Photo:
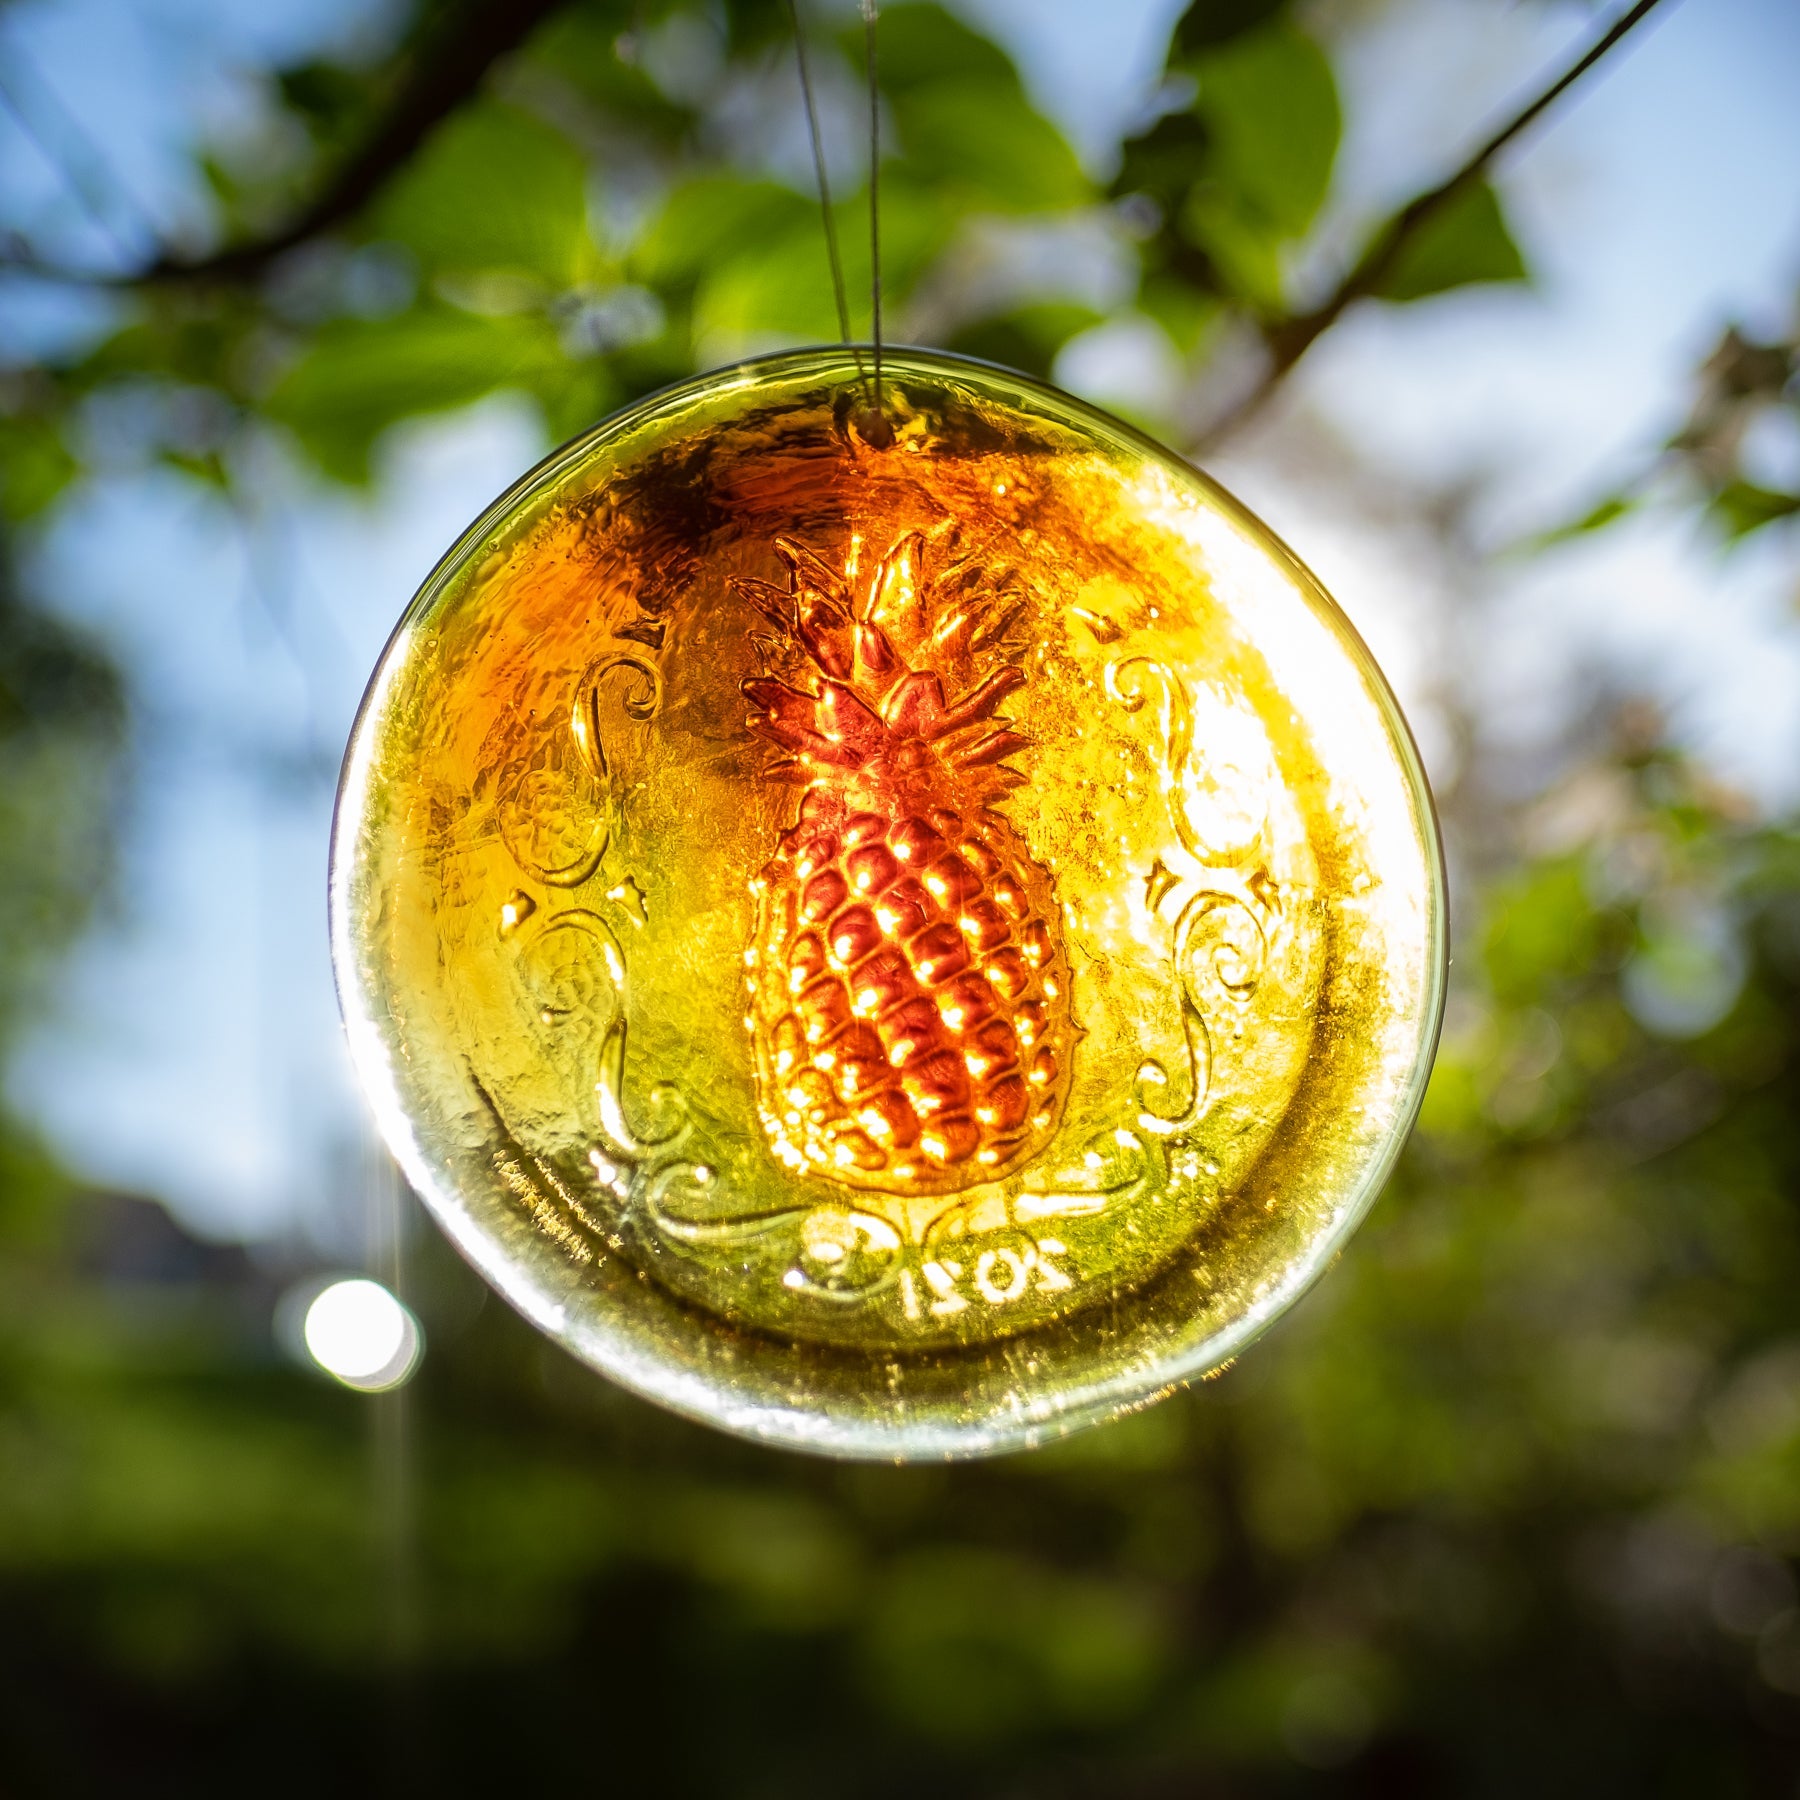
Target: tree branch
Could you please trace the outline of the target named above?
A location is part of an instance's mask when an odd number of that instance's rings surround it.
[[[1204,442],[1214,442],[1255,413],[1310,348],[1354,302],[1377,292],[1404,250],[1426,224],[1485,177],[1493,161],[1661,2],[1657,0],[1638,0],[1579,59],[1480,146],[1449,178],[1407,203],[1378,230],[1351,271],[1317,308],[1266,327],[1263,336],[1272,360],[1256,384],[1206,431]]]
[[[495,63],[521,45],[537,26],[568,0],[477,0],[455,11],[416,58],[366,138],[317,195],[287,223],[266,234],[191,258],[164,253],[136,272],[110,275],[77,271],[19,256],[7,257],[9,265],[48,279],[120,287],[240,282],[253,279],[284,254],[352,219],[403,169],[430,132],[474,96]]]

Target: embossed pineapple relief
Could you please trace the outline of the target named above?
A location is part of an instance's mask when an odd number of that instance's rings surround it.
[[[1025,681],[1006,639],[1019,597],[984,585],[966,565],[925,580],[920,536],[903,537],[856,588],[808,549],[785,537],[775,545],[791,576],[786,589],[748,580],[739,585],[772,629],[759,640],[768,672],[745,683],[755,732],[778,748],[769,774],[802,787],[794,821],[754,884],[756,931],[745,953],[759,1116],[776,1155],[787,1165],[852,1186],[902,1195],[949,1194],[1011,1173],[1054,1136],[1067,1097],[1075,1042],[1069,975],[1053,881],[994,803],[1022,779],[1005,760],[1027,742],[997,711]]]
[[[773,853],[750,880],[742,962],[754,1119],[749,1135],[629,1060],[629,962],[648,915],[637,877],[608,863],[622,798],[607,735],[651,724],[662,702],[661,626],[628,627],[644,648],[614,651],[587,671],[557,729],[498,763],[497,826],[522,880],[501,911],[522,1004],[588,1063],[596,1097],[586,1194],[546,1175],[584,1231],[616,1243],[625,1234],[750,1279],[763,1268],[793,1297],[860,1304],[884,1294],[906,1321],[934,1322],[1067,1294],[1082,1276],[1059,1232],[1182,1181],[1196,1191],[1217,1167],[1196,1150],[1222,1052],[1245,1037],[1274,940],[1291,927],[1291,899],[1270,872],[1268,797],[1277,783],[1259,723],[1226,696],[1190,689],[1166,663],[1124,654],[1104,664],[1104,694],[1146,724],[1133,753],[1154,777],[1143,821],[1142,907],[1175,996],[1164,1037],[1182,1053],[1123,1074],[1073,1143],[1057,1148],[1082,1052],[1067,923],[1054,878],[1007,814],[1028,736],[1000,710],[1025,687],[1024,595],[974,557],[929,572],[917,532],[872,562],[836,567],[791,537],[774,540],[786,584],[741,578],[734,587],[757,617],[745,729],[773,751],[761,775],[793,790]],[[1077,610],[1104,650],[1121,634]],[[753,1165],[771,1154],[790,1180],[773,1183]],[[985,1193],[983,1222],[956,1211]]]

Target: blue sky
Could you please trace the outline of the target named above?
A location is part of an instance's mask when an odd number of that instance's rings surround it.
[[[1475,706],[1487,734],[1529,753],[1581,698],[1580,671],[1604,666],[1661,697],[1681,734],[1770,807],[1800,798],[1800,671],[1793,570],[1767,553],[1722,562],[1686,526],[1650,523],[1527,567],[1446,562],[1409,497],[1460,480],[1480,484],[1473,527],[1488,545],[1579,510],[1682,414],[1687,373],[1727,321],[1783,323],[1800,274],[1800,9],[1787,0],[1670,0],[1630,47],[1508,159],[1501,182],[1538,284],[1353,315],[1307,362],[1267,424],[1221,456],[1217,469],[1321,571],[1388,667],[1443,778],[1454,772],[1445,705]],[[55,604],[108,636],[134,674],[141,784],[126,843],[120,906],[67,971],[57,1009],[8,1072],[11,1095],[92,1178],[167,1196],[192,1223],[220,1235],[312,1234],[330,1244],[352,1231],[368,1135],[339,1040],[324,934],[324,861],[333,764],[367,674],[396,615],[446,543],[545,447],[530,410],[507,399],[397,434],[372,495],[332,493],[284,475],[249,559],[237,521],[174,477],[122,471],[78,495],[35,554],[34,577]],[[347,0],[39,0],[0,13],[0,72],[46,82],[134,196],[108,220],[113,239],[198,226],[204,203],[187,185],[184,145],[244,114],[247,71],[366,26],[371,10]],[[1590,9],[1466,0],[1397,0],[1355,12],[1343,59],[1349,129],[1336,208],[1344,243],[1381,203],[1446,170],[1506,106],[1596,28]],[[1140,107],[1177,2],[1155,0],[963,0],[1017,55],[1037,96],[1096,161]],[[11,122],[0,119],[0,205],[11,218],[38,216],[57,248],[112,255]],[[1063,373],[1104,401],[1165,378],[1154,335],[1127,325],[1072,352]],[[93,323],[82,302],[14,287],[0,292],[0,354],[13,358]],[[1355,478],[1315,448],[1336,440],[1355,450]]]

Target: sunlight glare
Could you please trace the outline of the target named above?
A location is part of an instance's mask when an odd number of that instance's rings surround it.
[[[339,1280],[323,1290],[307,1309],[302,1331],[307,1350],[321,1369],[345,1385],[366,1392],[382,1392],[399,1386],[412,1376],[422,1352],[422,1336],[410,1311],[381,1284],[365,1278]]]

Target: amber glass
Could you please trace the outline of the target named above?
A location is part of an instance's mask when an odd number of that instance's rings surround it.
[[[765,358],[656,395],[561,450],[496,503],[446,558],[407,611],[373,680],[346,759],[333,854],[333,948],[353,1052],[386,1137],[460,1249],[523,1313],[600,1371],[670,1406],[748,1435],[824,1452],[889,1458],[1013,1449],[1132,1407],[1233,1357],[1317,1276],[1373,1200],[1415,1115],[1437,1030],[1445,955],[1442,875],[1429,797],[1402,718],[1365,647],[1295,556],[1217,486],[1128,427],[1026,377],[928,352],[889,353],[876,412],[866,362],[838,349]]]

